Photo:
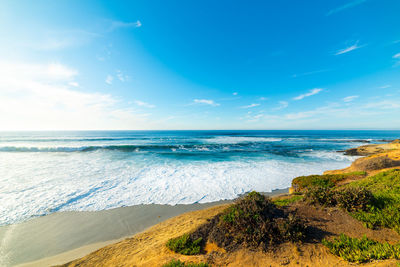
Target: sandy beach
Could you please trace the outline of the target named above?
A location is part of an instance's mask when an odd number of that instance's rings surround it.
[[[150,227],[177,215],[192,211],[205,209],[214,206],[230,203],[232,201],[219,201],[202,204],[178,205],[141,205],[94,212],[62,212],[32,219],[22,223],[0,227],[1,249],[3,265],[8,266],[50,266],[58,264],[62,264],[81,257],[109,244],[117,242],[145,230]],[[277,195],[287,193],[289,189],[283,189],[264,194],[271,195]]]

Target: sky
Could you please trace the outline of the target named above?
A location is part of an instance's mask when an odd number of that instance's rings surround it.
[[[296,1],[292,0],[234,1],[230,0],[176,1],[97,1],[57,0],[42,1],[2,0],[0,6],[0,131],[29,130],[135,130],[200,129],[400,129],[400,0],[340,0],[324,1],[316,0]]]

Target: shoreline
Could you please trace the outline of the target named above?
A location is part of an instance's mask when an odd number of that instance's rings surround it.
[[[6,266],[48,266],[65,263],[84,256],[107,245],[115,243],[139,233],[170,218],[192,211],[201,210],[216,206],[232,203],[233,200],[223,200],[215,202],[187,204],[181,204],[173,206],[153,204],[122,207],[108,210],[79,212],[72,211],[56,213],[36,218],[20,223],[0,227],[1,247],[0,253]],[[271,196],[276,196],[288,193],[289,188],[273,190],[264,194]]]

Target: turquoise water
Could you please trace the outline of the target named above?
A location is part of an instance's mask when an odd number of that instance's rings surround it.
[[[294,177],[348,166],[355,157],[345,156],[339,151],[371,142],[375,143],[400,137],[400,131],[94,131],[90,132],[0,132],[0,204],[0,226],[59,211],[72,210],[100,210],[130,205],[156,203],[167,204],[206,202],[233,198],[250,190],[269,191],[288,187]]]

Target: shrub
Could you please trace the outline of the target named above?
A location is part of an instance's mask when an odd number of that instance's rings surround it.
[[[163,265],[161,266],[164,267],[210,267],[212,266],[206,263],[189,263],[183,262],[179,260],[171,260],[170,262]]]
[[[297,241],[302,239],[305,235],[305,227],[303,222],[299,219],[293,216],[288,216],[280,209],[267,197],[256,192],[252,192],[243,198],[238,200],[235,204],[226,209],[215,221],[215,226],[210,230],[209,239],[214,242],[219,246],[231,251],[237,248],[241,245],[251,248],[255,248],[259,247],[266,249],[270,244],[274,244],[286,241]]]
[[[303,221],[302,221],[297,217],[291,214],[289,214],[286,220],[284,218],[281,223],[278,223],[278,226],[280,233],[284,240],[286,240],[294,242],[302,240],[304,240],[306,236],[305,235],[305,229]]]
[[[342,191],[338,191],[335,196],[337,204],[340,208],[344,209],[349,212],[356,211],[367,211],[374,199],[373,194],[369,190],[362,187],[355,187],[353,188],[347,188]]]
[[[365,236],[362,238],[352,238],[346,235],[342,234],[337,238],[336,238],[331,241],[325,239],[321,242],[330,250],[330,252],[348,261],[360,263],[365,262],[372,260],[395,259],[400,259],[400,244],[394,245],[387,243],[382,243],[369,239]]]
[[[354,172],[342,174],[336,174],[318,175],[302,176],[295,178],[292,182],[292,186],[295,192],[304,191],[302,190],[309,189],[315,187],[326,187],[330,188],[335,186],[339,181],[346,179],[352,179],[361,178],[366,176],[366,172],[362,171]]]
[[[305,200],[311,204],[318,204],[322,206],[334,206],[337,204],[336,197],[336,193],[331,188],[325,187],[314,187],[316,188],[312,188],[306,192],[305,196]]]
[[[189,234],[185,234],[181,236],[176,238],[174,238],[169,240],[166,245],[169,249],[177,253],[179,253],[185,255],[193,255],[200,254],[200,253],[202,249],[203,241],[201,237],[195,240],[192,239]]]

